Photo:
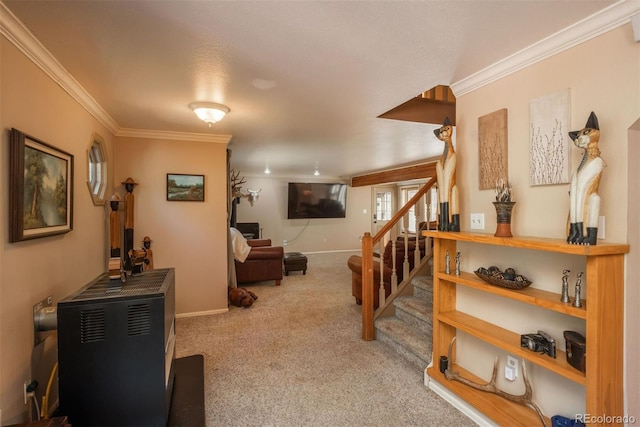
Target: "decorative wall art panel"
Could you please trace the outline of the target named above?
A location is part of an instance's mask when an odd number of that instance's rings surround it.
[[[570,143],[569,133],[570,113],[570,88],[559,92],[533,99],[530,104],[530,185],[564,184],[570,182],[570,155],[569,151]]]
[[[502,109],[478,118],[479,158],[479,189],[491,189],[495,188],[496,183],[501,177],[504,181],[508,181],[508,140],[507,109]]]

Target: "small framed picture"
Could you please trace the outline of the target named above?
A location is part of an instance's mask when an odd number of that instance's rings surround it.
[[[167,173],[167,201],[189,201],[204,202],[204,175],[180,174],[175,174]]]
[[[73,229],[73,180],[74,156],[13,128],[10,133],[10,163],[9,174],[10,210],[9,243],[67,233]]]

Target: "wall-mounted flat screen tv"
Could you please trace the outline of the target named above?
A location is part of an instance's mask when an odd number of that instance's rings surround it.
[[[340,183],[288,183],[288,219],[325,218],[345,218],[346,212],[347,185]]]

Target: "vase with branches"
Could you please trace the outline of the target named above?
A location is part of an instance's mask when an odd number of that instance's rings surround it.
[[[497,216],[497,227],[494,236],[499,237],[512,237],[511,228],[512,211],[515,204],[512,185],[508,180],[500,178],[496,183],[495,189],[496,199],[493,203],[495,207]]]

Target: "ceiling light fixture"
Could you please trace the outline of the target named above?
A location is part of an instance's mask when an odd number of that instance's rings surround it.
[[[270,174],[271,172],[268,166],[267,166],[264,171],[265,174]]]
[[[193,110],[196,115],[210,126],[215,123],[223,119],[230,110],[227,106],[221,104],[210,102],[196,102],[189,104],[189,108]]]
[[[317,168],[314,173],[314,176],[319,176],[320,174]]]

